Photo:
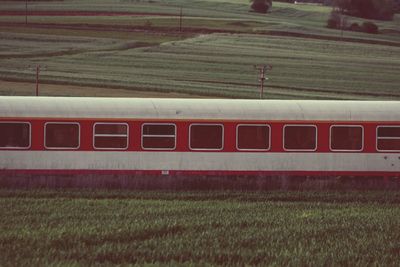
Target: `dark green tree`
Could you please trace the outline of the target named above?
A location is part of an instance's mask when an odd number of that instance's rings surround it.
[[[392,19],[396,9],[396,4],[395,0],[336,0],[335,4],[341,11],[341,12],[352,16],[356,16],[369,19],[373,19],[390,20]]]
[[[251,7],[254,12],[263,13],[267,13],[268,11],[272,6],[272,0],[250,0],[251,3]]]

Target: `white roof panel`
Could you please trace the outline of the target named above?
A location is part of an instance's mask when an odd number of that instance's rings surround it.
[[[0,117],[14,118],[18,117],[35,118],[104,118],[139,119],[174,119],[237,120],[318,120],[351,121],[393,121],[400,122],[400,101],[342,101],[320,100],[248,100],[226,99],[171,99],[165,98],[161,99],[141,98],[100,98],[78,97],[38,97],[0,96]]]

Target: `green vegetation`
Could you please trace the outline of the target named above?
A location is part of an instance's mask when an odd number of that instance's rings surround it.
[[[397,7],[395,0],[336,0],[335,3],[342,11],[353,15],[372,19],[374,18],[379,19],[388,20],[392,19]]]
[[[116,42],[111,44],[104,41],[100,51],[70,54],[76,49],[66,50],[69,54],[43,58],[27,57],[22,61],[14,58],[1,60],[6,64],[0,67],[0,76],[21,80],[34,79],[34,72],[23,68],[28,64],[33,65],[37,63],[47,65],[41,76],[41,81],[84,85],[117,87],[141,90],[166,91],[230,97],[257,97],[257,76],[252,64],[266,62],[275,66],[268,76],[272,79],[267,83],[268,96],[272,97],[291,98],[350,98],[365,99],[373,97],[388,98],[400,97],[398,90],[400,66],[400,59],[395,56],[400,52],[400,48],[388,46],[384,50],[376,51],[376,45],[345,43],[320,40],[241,34],[213,34],[199,36],[182,41],[166,42],[159,46],[130,49],[127,43]],[[31,45],[20,49],[21,54],[35,53],[34,48],[50,49],[43,45]],[[58,42],[52,49],[62,46],[64,42]],[[36,53],[45,53],[40,50]]]
[[[375,265],[398,266],[400,247],[400,206],[400,195],[396,192],[349,192],[345,193],[325,192],[267,192],[263,193],[227,192],[192,192],[170,193],[166,192],[88,191],[12,191],[0,190],[1,219],[0,246],[1,253],[0,266],[48,265],[94,265],[126,264],[185,265],[227,265],[232,266],[255,265],[303,265],[311,266],[334,265],[357,266]]]
[[[251,7],[253,11],[260,13],[267,13],[267,11],[271,8],[272,4],[272,0],[250,0],[251,4],[252,2]]]
[[[268,14],[249,13],[249,2],[236,0],[206,0],[198,1],[170,0],[147,1],[110,0],[90,1],[66,0],[61,2],[32,2],[27,6],[30,11],[38,14],[28,16],[28,24],[25,26],[25,5],[21,2],[2,2],[0,9],[0,61],[0,80],[34,82],[35,74],[29,66],[40,64],[47,67],[41,72],[41,81],[45,83],[166,92],[176,92],[207,96],[256,98],[258,89],[257,73],[253,68],[254,64],[265,63],[273,65],[273,70],[268,74],[267,93],[269,98],[391,99],[399,99],[400,69],[400,18],[397,14],[391,22],[376,22],[381,33],[372,35],[360,32],[342,32],[324,27],[332,8],[315,5],[298,5],[276,2]],[[182,31],[179,31],[179,20],[180,6],[183,10]],[[346,23],[363,23],[360,19],[348,17]],[[8,94],[11,88],[0,89],[0,94]]]

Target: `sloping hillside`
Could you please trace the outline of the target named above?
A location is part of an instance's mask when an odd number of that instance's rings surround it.
[[[257,98],[257,74],[252,65],[262,63],[273,65],[273,69],[269,74],[266,97],[285,98],[386,99],[399,98],[400,70],[400,20],[399,15],[392,22],[376,22],[380,27],[380,34],[370,34],[332,30],[325,27],[331,8],[317,5],[298,5],[275,2],[270,14],[264,15],[249,12],[249,5],[246,1],[232,0],[204,0],[194,1],[174,0],[144,1],[112,0],[88,1],[67,0],[60,2],[30,2],[26,8],[24,2],[2,1],[0,7],[0,61],[0,80],[15,82],[15,88],[0,88],[0,94],[26,94],[26,90],[19,90],[18,82],[35,82],[34,66],[39,64],[43,67],[40,78],[42,83],[64,85],[74,85],[109,88],[112,95],[119,95],[117,89],[139,91],[176,92],[204,96]],[[348,17],[347,22],[361,22],[361,19]],[[79,95],[75,89],[62,95]],[[57,95],[62,93],[58,90],[47,94]]]

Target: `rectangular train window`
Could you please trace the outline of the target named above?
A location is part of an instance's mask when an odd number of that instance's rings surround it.
[[[80,144],[80,127],[79,123],[50,122],[45,124],[45,147],[48,149],[75,149],[79,148]]]
[[[220,124],[191,124],[189,132],[189,145],[190,149],[195,150],[223,150],[223,126]]]
[[[335,125],[330,127],[330,149],[333,151],[361,151],[363,148],[363,126],[345,125]]]
[[[30,124],[25,122],[0,122],[0,148],[15,149],[26,149],[30,147]]]
[[[146,150],[174,150],[176,146],[176,126],[173,124],[160,123],[158,124],[149,124],[147,123],[142,125],[142,148]]]
[[[315,151],[317,147],[317,127],[314,125],[284,125],[284,149],[288,151]]]
[[[377,150],[380,151],[400,151],[400,126],[378,126],[377,129]]]
[[[94,139],[93,144],[94,148],[99,149],[118,149],[123,150],[127,149],[128,145],[128,124],[124,123],[95,123],[94,128]]]
[[[270,126],[262,124],[243,124],[237,126],[237,150],[259,150],[264,151],[269,150],[270,146]]]

